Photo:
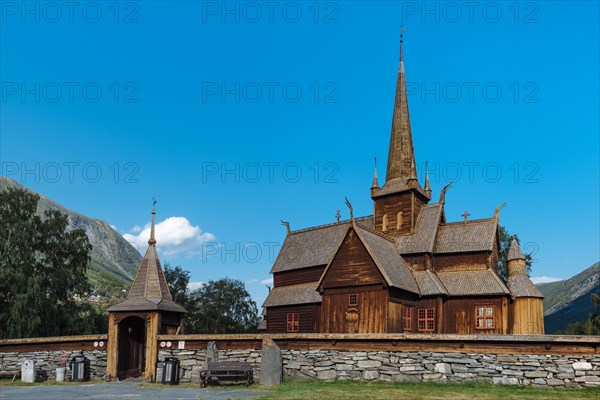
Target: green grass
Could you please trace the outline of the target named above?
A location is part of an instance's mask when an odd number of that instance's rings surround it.
[[[496,399],[506,400],[511,399],[596,399],[600,398],[600,388],[572,389],[563,389],[520,387],[479,383],[463,384],[406,383],[378,383],[344,382],[325,383],[314,381],[304,382],[287,382],[275,388],[272,393],[257,398],[261,400],[336,400],[340,399],[357,400],[388,400],[392,399],[417,400],[450,399],[454,400],[473,399],[483,400]]]

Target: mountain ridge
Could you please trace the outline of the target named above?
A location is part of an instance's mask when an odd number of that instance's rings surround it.
[[[0,181],[0,192],[10,187],[26,190],[39,196],[36,214],[42,216],[46,210],[57,210],[68,216],[68,230],[83,229],[88,237],[93,247],[90,255],[92,260],[88,269],[88,276],[95,289],[104,289],[108,286],[121,285],[131,282],[137,270],[142,258],[139,252],[105,221],[89,217],[63,206],[51,199],[7,177],[1,176]]]

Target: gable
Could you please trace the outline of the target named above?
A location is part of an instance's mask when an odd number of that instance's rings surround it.
[[[320,285],[320,289],[350,286],[381,284],[386,283],[383,277],[369,253],[357,234],[354,229],[349,229],[331,262],[325,272]]]

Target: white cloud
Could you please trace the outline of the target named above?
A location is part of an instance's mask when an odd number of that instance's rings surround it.
[[[263,280],[260,282],[264,285],[268,285],[272,286],[273,284],[273,278],[270,278]]]
[[[114,230],[117,231],[118,229],[116,225],[112,225],[111,223],[110,227]]]
[[[559,278],[551,277],[544,276],[541,276],[539,277],[532,277],[530,278],[533,283],[536,284],[546,283],[559,281],[563,279]]]
[[[182,254],[190,257],[194,255],[200,254],[202,244],[206,242],[215,241],[215,236],[211,233],[202,231],[199,226],[193,226],[187,218],[183,217],[170,217],[156,224],[155,230],[155,234],[158,246],[163,255],[168,256],[178,255]],[[134,245],[142,254],[145,251],[150,234],[150,225],[148,222],[143,229],[136,226],[130,231],[138,234],[126,233],[122,236]],[[140,229],[137,232],[136,228]]]
[[[138,233],[142,231],[142,228],[138,225],[134,225],[136,226],[132,227],[130,231],[134,233]]]
[[[190,290],[192,291],[202,287],[207,283],[205,282],[189,282],[188,285],[188,290]]]

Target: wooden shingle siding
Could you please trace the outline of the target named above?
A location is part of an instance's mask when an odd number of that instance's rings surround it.
[[[332,333],[386,333],[388,316],[387,312],[388,298],[387,290],[373,290],[371,291],[363,291],[357,292],[357,306],[349,306],[349,297],[347,293],[329,294],[324,294],[321,309],[321,332]],[[356,321],[352,321],[352,315],[348,316],[348,314],[358,314]]]

